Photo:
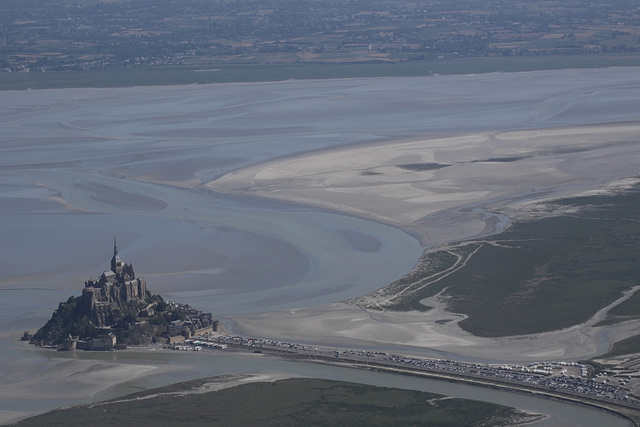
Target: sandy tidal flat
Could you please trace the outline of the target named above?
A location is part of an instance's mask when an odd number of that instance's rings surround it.
[[[210,189],[226,192],[237,192],[325,207],[387,223],[411,232],[427,246],[498,232],[508,224],[509,218],[497,211],[508,208],[510,217],[517,220],[532,202],[580,194],[599,187],[606,189],[608,185],[638,174],[640,122],[623,123],[463,135],[458,137],[433,138],[377,144],[311,154],[235,171],[207,185]],[[612,328],[593,328],[594,324],[603,318],[604,311],[585,324],[559,331],[518,338],[486,339],[471,336],[456,325],[463,317],[446,311],[446,301],[435,297],[423,303],[437,308],[426,313],[397,313],[366,310],[340,303],[318,308],[231,317],[238,331],[246,334],[337,345],[400,345],[480,359],[513,361],[587,358],[604,351],[617,339],[638,332],[637,322]],[[502,349],[495,353],[496,344]]]
[[[639,172],[640,156],[639,144],[640,122],[473,134],[440,138],[425,138],[353,147],[304,155],[237,170],[207,184],[207,188],[222,192],[234,192],[284,200],[332,209],[394,225],[418,235],[424,244],[430,246],[440,243],[497,231],[496,225],[506,225],[489,212],[521,201],[572,195]]]

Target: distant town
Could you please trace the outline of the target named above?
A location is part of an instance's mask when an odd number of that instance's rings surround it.
[[[453,57],[522,56],[627,53],[640,51],[640,10],[637,3],[620,0],[597,3],[585,0],[572,1],[522,2],[475,0],[448,2],[409,0],[403,2],[358,0],[349,2],[317,1],[252,0],[239,2],[123,0],[25,2],[21,0],[7,0],[0,3],[0,72],[35,72],[121,68],[126,67],[211,64],[236,64],[391,62],[411,62]]]

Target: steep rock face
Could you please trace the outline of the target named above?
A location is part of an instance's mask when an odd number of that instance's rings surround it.
[[[38,344],[53,345],[62,344],[65,339],[70,336],[80,336],[85,337],[95,335],[96,329],[90,321],[88,317],[89,313],[79,304],[80,298],[72,296],[65,302],[61,302],[49,321],[34,334],[30,341],[33,344]]]

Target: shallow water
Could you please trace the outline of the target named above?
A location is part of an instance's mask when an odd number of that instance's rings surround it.
[[[83,281],[106,270],[113,236],[117,236],[122,259],[133,263],[138,273],[148,278],[150,290],[204,305],[203,309],[222,314],[318,305],[358,295],[385,285],[412,268],[422,250],[410,236],[378,224],[287,204],[211,193],[193,187],[241,166],[301,152],[358,143],[428,135],[502,129],[518,129],[637,119],[637,95],[640,82],[636,68],[573,70],[510,74],[413,78],[392,78],[113,89],[79,89],[3,92],[0,101],[0,212],[3,229],[0,288],[39,287],[80,291]]]

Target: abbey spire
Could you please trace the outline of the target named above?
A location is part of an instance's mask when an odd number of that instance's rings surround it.
[[[111,260],[111,270],[115,273],[117,273],[121,271],[124,265],[124,262],[119,258],[118,253],[116,239],[114,235],[114,251],[113,256]]]

